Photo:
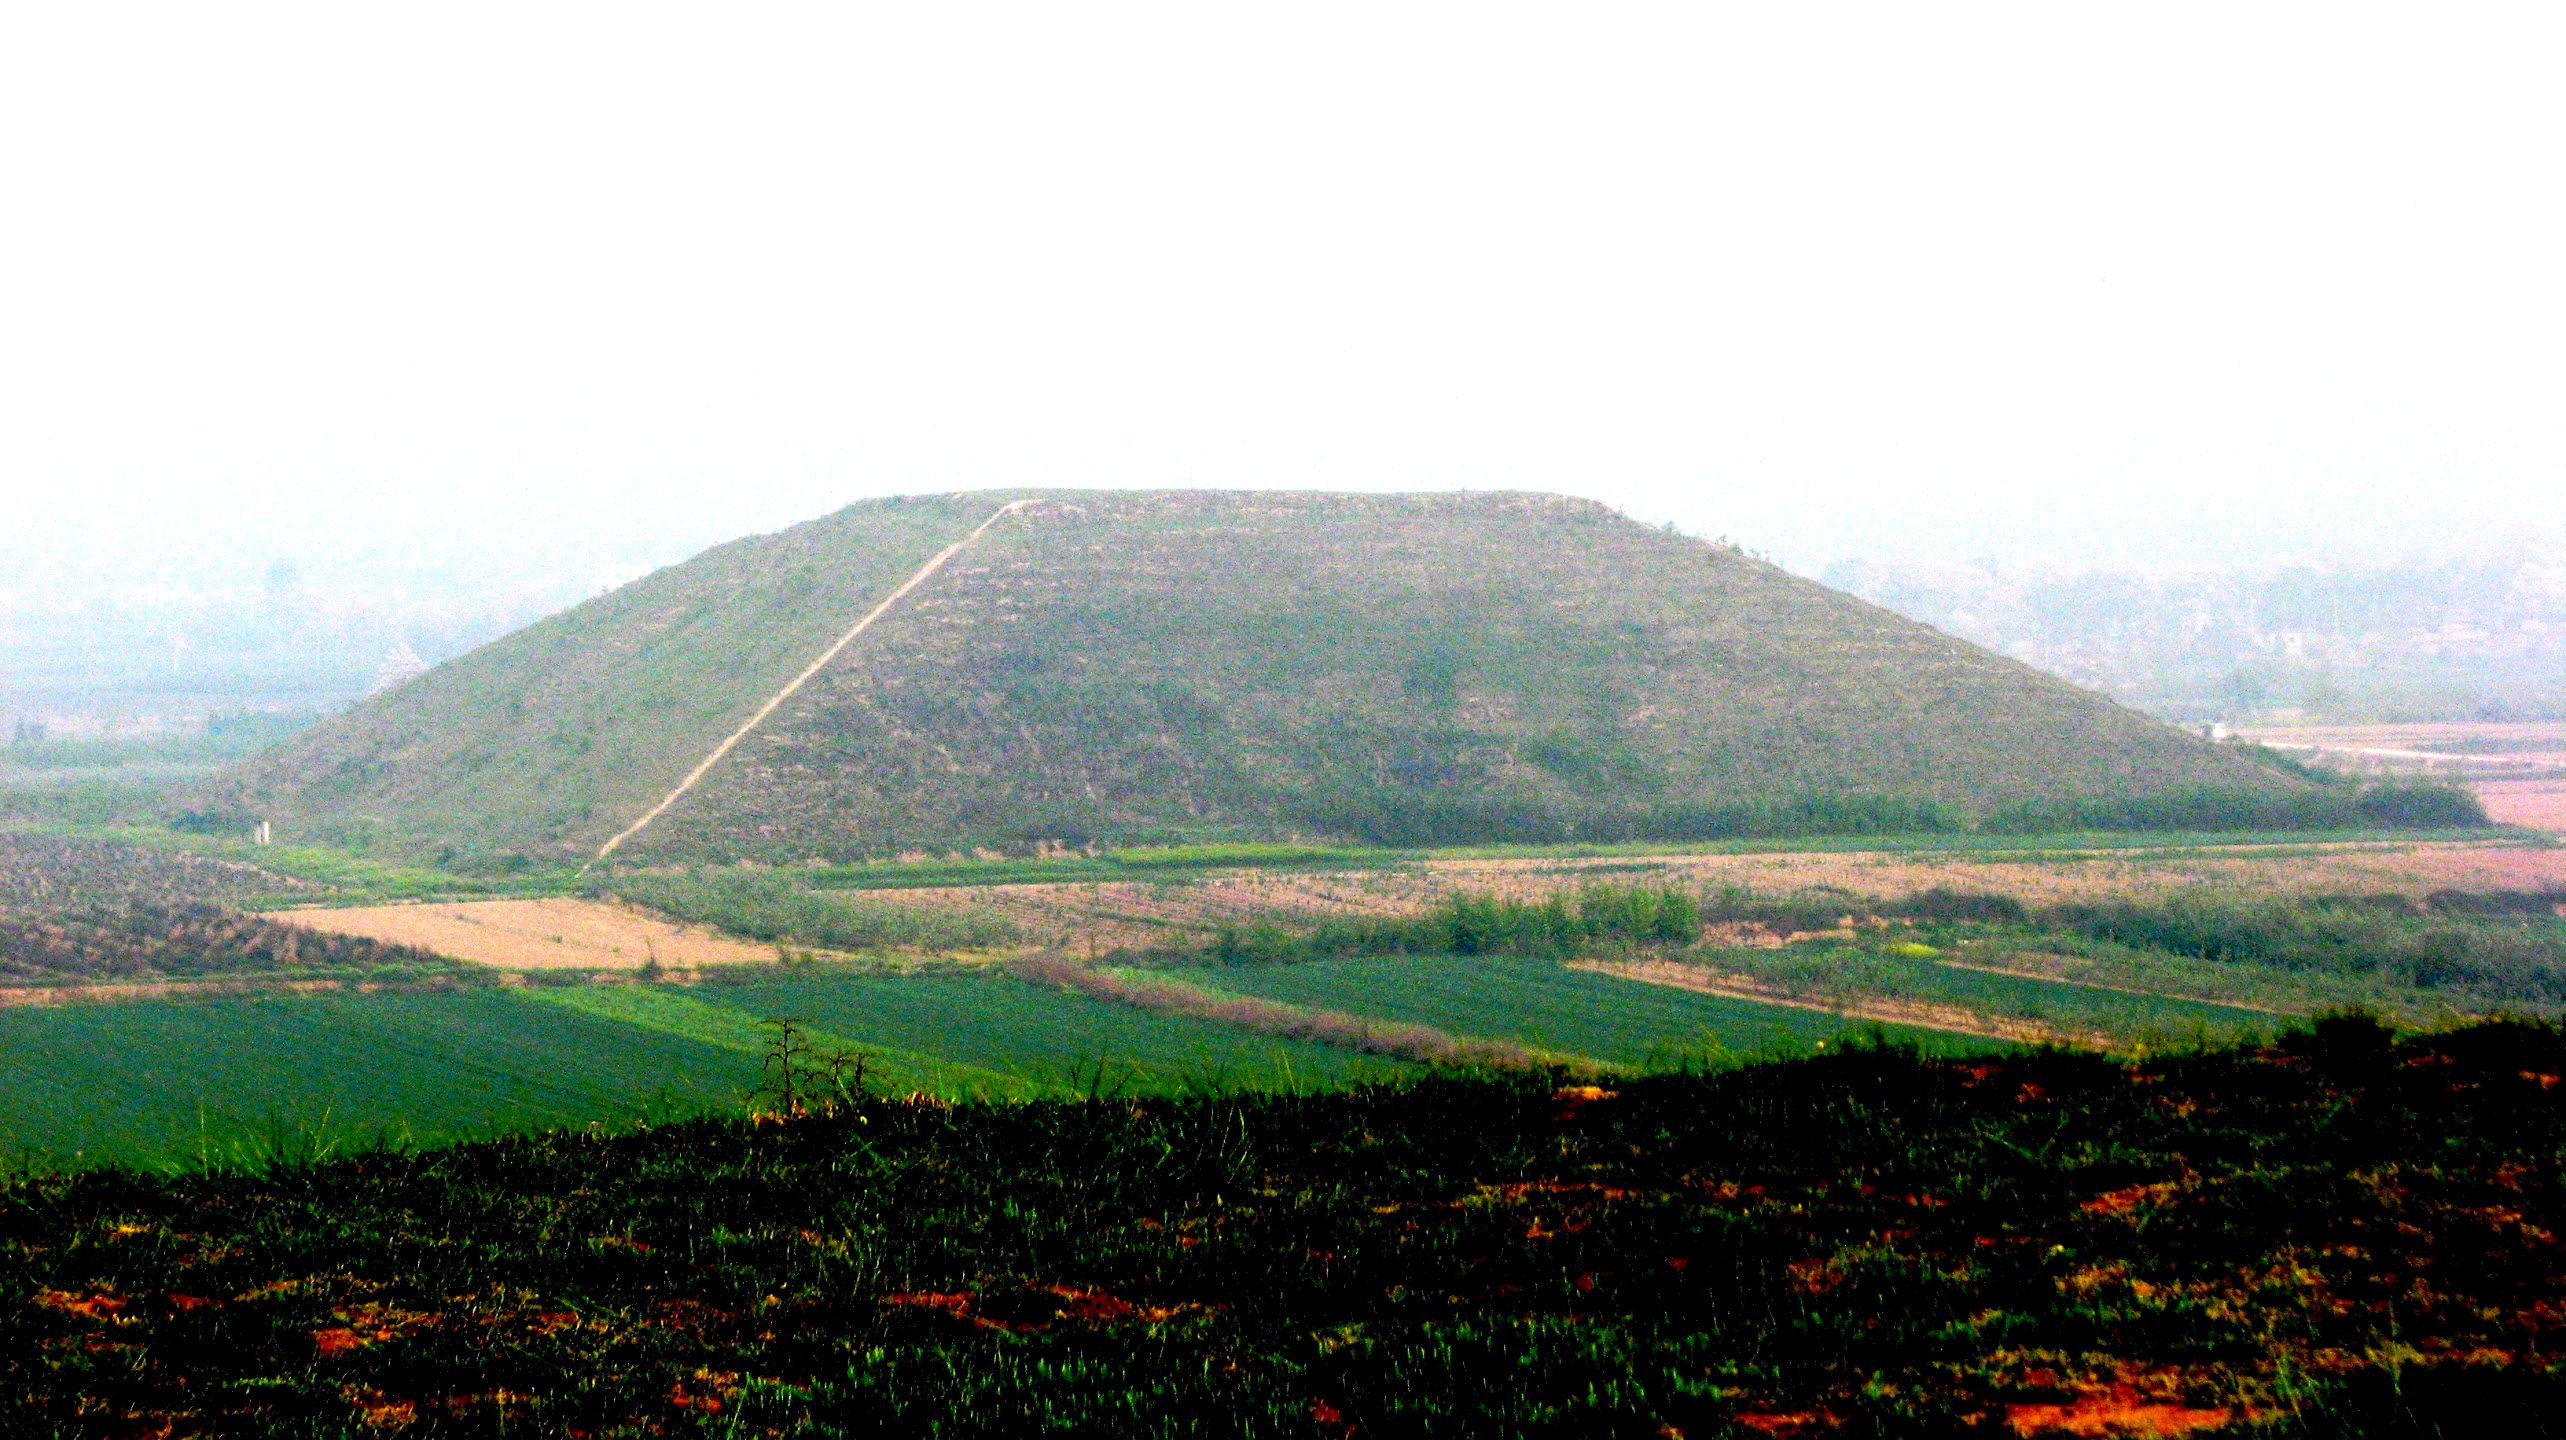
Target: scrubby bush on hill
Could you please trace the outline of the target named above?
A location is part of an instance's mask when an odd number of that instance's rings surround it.
[[[1925,921],[1992,923],[2020,923],[2028,918],[2028,908],[2011,896],[1985,892],[1963,891],[1944,886],[1934,886],[1883,907],[1883,913],[1903,918]]]
[[[2389,828],[2464,828],[2490,824],[2482,803],[2472,794],[2455,786],[2427,783],[2383,783],[2362,788],[2355,800],[2357,811],[2366,823]]]
[[[163,905],[237,902],[313,888],[294,880],[247,865],[105,841],[0,829],[0,906],[34,911],[132,901]]]

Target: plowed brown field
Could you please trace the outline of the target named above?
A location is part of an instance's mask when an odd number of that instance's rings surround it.
[[[2312,747],[2330,756],[2368,756],[2420,766],[2459,757],[2493,772],[2566,767],[2566,722],[2437,722],[2433,723],[2336,726],[2259,727],[2239,732],[2246,737],[2269,745]]]
[[[553,898],[416,904],[280,912],[271,918],[317,931],[364,936],[384,942],[414,946],[456,959],[512,971],[575,969],[638,970],[652,961],[673,969],[776,962],[780,956],[773,946],[737,939],[703,927],[682,925],[632,908],[577,899]]]
[[[2490,817],[2500,823],[2566,833],[2566,778],[2535,780],[2505,780],[2482,782],[2474,787]]]

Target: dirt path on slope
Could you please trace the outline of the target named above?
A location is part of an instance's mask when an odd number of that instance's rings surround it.
[[[645,814],[603,844],[589,864],[605,859],[626,841],[652,823],[686,793],[724,757],[875,622],[1005,516],[1039,502],[1036,496],[1006,503],[965,536],[932,557],[880,603],[860,619],[691,770],[676,786]]]

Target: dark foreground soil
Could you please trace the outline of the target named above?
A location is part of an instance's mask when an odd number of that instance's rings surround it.
[[[2174,1056],[2136,1066],[2070,1053],[1944,1063],[1887,1050],[1597,1088],[1463,1078],[1335,1095],[948,1107],[887,1101],[795,1120],[684,1123],[621,1136],[572,1133],[168,1179],[115,1172],[23,1177],[0,1186],[0,1432],[11,1434],[1470,1435],[2555,1434],[2566,1421],[2566,1201],[2566,1040],[2546,1026],[2492,1025],[2399,1041],[2363,1021],[2330,1021],[2274,1050]]]

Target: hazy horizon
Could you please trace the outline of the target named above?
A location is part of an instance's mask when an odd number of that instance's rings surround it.
[[[17,220],[0,239],[0,573],[340,568],[572,590],[878,494],[1021,485],[1552,489],[1818,569],[1847,558],[2139,566],[2463,553],[2566,534],[2542,503],[2565,476],[2565,205],[2552,187],[2566,104],[2547,76],[2566,23],[2529,7],[2408,24],[2319,6],[2160,8],[2123,17],[2029,6],[1720,13],[1660,6],[1556,19],[1470,7],[1304,8],[1270,19],[1167,6],[857,17],[811,7],[701,24],[614,8],[458,8],[410,18],[311,8],[24,12],[0,24],[0,122],[25,142],[0,157]]]

